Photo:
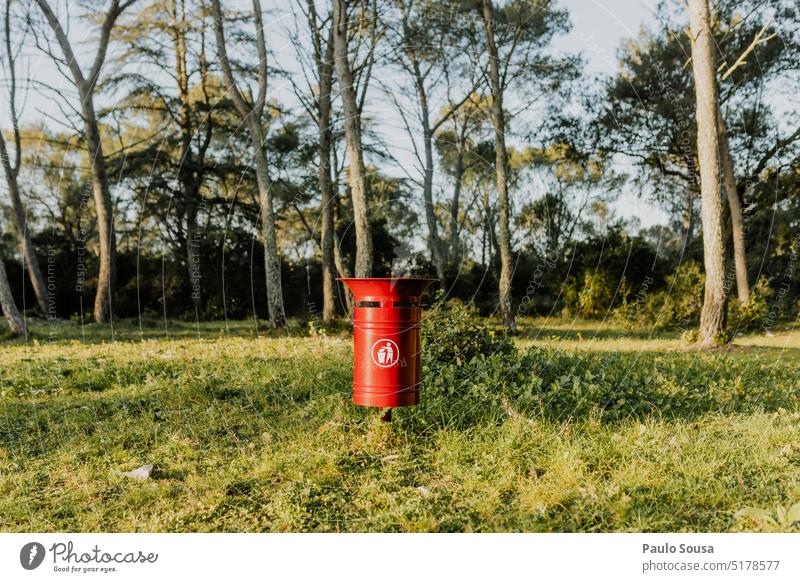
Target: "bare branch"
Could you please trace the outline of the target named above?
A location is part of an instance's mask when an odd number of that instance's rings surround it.
[[[213,23],[216,37],[218,57],[225,81],[234,104],[242,117],[245,118],[251,113],[251,108],[242,94],[239,89],[234,78],[226,48],[224,32],[222,11],[220,5],[220,0],[212,0],[212,5]]]
[[[71,45],[61,24],[46,0],[36,0],[45,17],[54,33],[64,55],[66,62],[69,67],[72,74],[74,82],[83,93],[86,82]]]
[[[747,57],[758,45],[763,44],[776,37],[778,33],[774,33],[766,37],[762,37],[771,23],[771,21],[769,21],[759,30],[750,44],[743,52],[734,63],[721,77],[721,81],[725,80],[740,66],[745,63]],[[723,64],[720,68],[725,65]]]
[[[260,0],[253,0],[253,8],[255,17],[257,49],[259,58],[258,75],[258,94],[252,107],[259,117],[262,113],[266,99],[267,87],[267,55]]]

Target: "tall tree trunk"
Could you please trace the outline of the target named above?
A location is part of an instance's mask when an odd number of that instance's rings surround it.
[[[188,271],[191,290],[190,295],[192,303],[196,313],[200,309],[202,301],[201,272],[200,263],[201,259],[200,246],[200,230],[197,223],[198,209],[197,203],[191,190],[188,190],[189,193],[186,197],[186,250],[186,255],[188,266]]]
[[[15,156],[13,165],[1,130],[0,132],[0,155],[11,201],[16,228],[20,236],[24,260],[28,270],[28,274],[35,293],[39,308],[43,315],[50,315],[50,294],[40,268],[28,227],[26,210],[21,198],[18,182],[18,178],[22,156],[21,140],[16,105],[16,56],[17,52],[12,45],[11,34],[11,0],[5,2],[4,22],[5,57],[7,66],[8,98],[8,105],[7,109],[10,115],[15,149]]]
[[[730,153],[726,122],[718,109],[719,151],[719,156],[722,168],[723,180],[724,187],[727,197],[730,212],[735,269],[737,285],[737,295],[740,302],[746,305],[750,300],[750,288],[749,288],[743,215],[741,201],[737,191],[737,185],[734,170],[732,157]]]
[[[81,102],[81,110],[92,180],[92,187],[96,208],[100,249],[99,258],[100,265],[94,307],[94,317],[97,322],[107,322],[112,316],[112,290],[115,271],[115,260],[116,244],[113,226],[113,211],[100,134],[93,102],[94,91],[106,56],[112,30],[119,15],[137,0],[128,0],[122,3],[118,0],[112,1],[104,16],[100,30],[97,52],[88,75],[84,75],[72,49],[72,46],[58,19],[46,0],[35,0],[48,22],[61,48],[66,66],[69,68]]]
[[[181,142],[179,176],[183,198],[185,225],[185,248],[188,274],[191,288],[190,296],[196,312],[200,307],[202,298],[200,268],[200,247],[198,240],[197,216],[198,212],[197,197],[198,186],[195,171],[194,157],[192,148],[193,126],[191,114],[187,65],[186,24],[184,0],[173,0],[171,4],[173,45],[175,56],[175,77],[177,85],[179,102],[178,115]]]
[[[423,199],[428,232],[428,239],[433,262],[442,288],[447,289],[445,262],[442,243],[438,230],[438,226],[433,199],[433,178],[434,170],[433,147],[433,131],[431,127],[427,94],[418,61],[413,57],[412,64],[421,116],[423,135],[425,162],[423,180]]]
[[[718,144],[718,98],[708,4],[706,0],[689,0],[688,5],[692,42],[692,61],[695,84],[698,158],[700,172],[705,274],[705,291],[700,326],[700,341],[707,346],[714,345],[726,326],[726,306],[724,244],[722,221],[723,209],[719,179]]]
[[[494,39],[494,22],[492,0],[483,0],[483,18],[489,56],[489,74],[492,97],[492,117],[495,133],[496,175],[496,186],[499,198],[499,241],[501,264],[499,287],[500,310],[505,323],[512,328],[515,324],[511,304],[512,262],[510,239],[510,212],[507,174],[508,164],[505,136],[505,121],[503,107],[503,90],[500,79],[498,51]]]
[[[349,166],[349,177],[355,226],[356,244],[355,277],[371,277],[373,264],[373,245],[370,221],[369,203],[367,198],[365,170],[363,155],[361,129],[361,120],[352,73],[348,59],[348,21],[346,0],[333,0],[334,53],[335,68],[341,92],[344,115],[344,124]]]
[[[46,283],[42,274],[28,227],[26,212],[21,197],[18,185],[17,174],[11,164],[4,139],[0,133],[0,156],[2,162],[9,194],[12,203],[15,225],[21,239],[23,255],[31,283],[34,290],[39,308],[43,315],[47,316],[50,310],[49,305],[49,294]],[[20,156],[19,149],[16,155]]]
[[[104,323],[112,319],[112,291],[115,275],[116,238],[113,227],[113,212],[100,133],[94,110],[92,93],[84,89],[80,91],[83,106],[84,126],[87,142],[92,181],[92,187],[97,216],[99,241],[99,271],[94,306],[94,318],[97,323]]]
[[[258,69],[258,93],[251,103],[247,101],[237,86],[227,53],[224,32],[223,18],[219,0],[212,0],[213,20],[220,66],[230,96],[242,120],[246,122],[254,151],[256,175],[259,193],[267,291],[267,299],[270,323],[272,327],[286,327],[286,321],[282,293],[280,270],[280,259],[278,251],[271,183],[269,175],[262,118],[266,100],[267,86],[267,54],[260,0],[253,0],[253,13],[256,30],[256,42],[259,60]]]
[[[460,249],[458,217],[460,208],[460,198],[462,189],[465,170],[464,160],[465,152],[465,145],[467,124],[466,119],[459,134],[459,139],[454,171],[454,185],[453,196],[450,207],[449,241],[448,258],[452,267],[456,267],[455,263],[460,261]]]
[[[14,301],[4,264],[0,259],[0,306],[9,326],[10,330],[17,335],[25,335],[26,331],[25,322]]]
[[[333,28],[331,27],[322,59],[318,65],[320,82],[318,111],[319,115],[319,173],[318,178],[321,195],[321,244],[323,283],[323,321],[327,323],[333,320],[336,314],[335,297],[336,293],[334,247],[335,236],[333,211],[334,195],[330,164],[332,136],[331,119],[331,95],[333,80]]]
[[[278,250],[272,192],[272,186],[268,171],[268,165],[261,121],[252,116],[249,125],[255,156],[255,164],[259,193],[262,228],[265,251],[265,264],[268,305],[271,327],[285,327],[286,323],[282,292],[280,265],[280,259]]]
[[[347,263],[342,256],[339,240],[334,234],[333,240],[334,244],[334,258],[338,274],[343,278],[349,278],[353,276]],[[339,182],[338,177],[334,177],[333,186],[333,201],[332,199],[333,215],[332,219],[334,225],[338,223],[339,211]],[[353,310],[353,295],[348,288],[344,288],[345,305],[348,315],[352,314]],[[332,147],[331,153],[334,162],[333,167],[337,167],[334,156],[335,151]]]
[[[684,209],[682,220],[682,228],[683,228],[681,244],[681,255],[688,251],[687,250],[693,239],[695,223],[694,216],[694,196],[695,192],[690,188],[687,188],[685,194],[685,199],[686,205]]]
[[[484,225],[485,239],[482,254],[483,265],[488,268],[492,265],[497,252],[497,237],[494,224],[494,215],[492,209],[490,197],[490,189],[488,186],[482,188],[484,212]]]

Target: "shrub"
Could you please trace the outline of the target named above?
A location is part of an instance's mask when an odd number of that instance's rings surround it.
[[[704,282],[704,273],[700,264],[695,261],[686,261],[678,266],[673,274],[666,277],[667,287],[651,293],[636,303],[624,304],[615,311],[614,318],[625,322],[633,327],[662,329],[683,326],[699,321],[703,298]]]
[[[578,312],[580,316],[591,319],[599,319],[605,316],[612,303],[616,287],[616,283],[608,273],[604,271],[598,271],[593,273],[586,272],[584,275],[583,285],[578,295]]]
[[[605,316],[613,300],[616,284],[610,274],[604,271],[588,272],[583,273],[581,283],[574,277],[570,277],[564,287],[562,295],[563,307],[562,314],[565,318],[575,316],[590,319],[599,319]]]
[[[730,413],[761,409],[795,408],[800,397],[800,380],[793,369],[771,365],[754,366],[747,360],[732,360],[721,354],[595,353],[571,352],[550,348],[532,348],[524,352],[516,350],[509,335],[474,318],[470,309],[460,303],[439,301],[430,311],[423,325],[422,402],[417,412],[401,420],[418,433],[443,425],[462,428],[484,422],[499,422],[508,415],[523,414],[531,418],[541,417],[559,420],[590,417],[612,422],[655,414],[667,417],[688,418],[711,411]],[[675,285],[682,291],[692,287],[678,284],[697,282],[697,271],[689,269]],[[672,305],[678,314],[681,306],[694,309],[691,302],[678,297]]]
[[[486,356],[494,354],[508,355],[515,352],[515,346],[507,330],[503,329],[494,329],[483,320],[477,318],[474,309],[457,300],[444,301],[440,291],[434,304],[426,313],[422,323],[423,361],[424,365],[431,366],[452,364],[461,365],[466,364],[479,355]]]
[[[764,277],[760,277],[757,282],[751,294],[749,303],[745,305],[736,298],[731,298],[728,305],[728,320],[730,328],[737,331],[753,331],[763,328],[769,313],[769,301],[773,295],[773,291]]]
[[[693,327],[686,330],[682,333],[681,338],[683,342],[690,344],[697,343],[700,338],[700,333],[698,328]]]
[[[499,407],[502,398],[503,388],[520,367],[517,351],[508,331],[487,325],[486,320],[477,318],[474,309],[456,300],[444,301],[440,293],[431,309],[424,316],[422,326],[422,379],[424,384],[421,411],[408,421],[416,425],[445,424],[470,424],[502,412]]]
[[[562,317],[568,318],[574,316],[577,308],[579,291],[578,284],[575,276],[571,275],[567,277],[561,292],[561,301],[563,306],[561,312]]]

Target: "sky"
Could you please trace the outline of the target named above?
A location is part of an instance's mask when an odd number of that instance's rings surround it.
[[[570,33],[556,42],[555,47],[562,50],[581,51],[586,62],[586,71],[591,74],[613,74],[617,69],[617,50],[625,40],[637,37],[642,26],[646,26],[655,12],[656,0],[562,0],[561,4],[569,10],[573,27]],[[642,228],[666,223],[668,214],[639,196],[627,187],[611,207],[618,216],[638,219]]]
[[[556,40],[554,46],[556,50],[570,52],[580,51],[584,56],[587,72],[593,74],[613,73],[617,67],[616,52],[625,39],[636,37],[641,27],[649,21],[655,9],[656,0],[561,0],[560,4],[569,10],[573,27],[569,34]],[[52,118],[63,117],[52,94],[33,88],[25,95],[20,120],[24,124],[43,122],[49,125],[53,124]],[[630,191],[623,191],[612,207],[617,216],[638,218],[642,227],[665,222],[667,215]],[[28,56],[24,65],[30,72],[50,85],[74,95],[74,91],[67,80],[60,75],[47,57],[30,45],[25,52]],[[91,51],[96,31],[74,25],[69,34],[74,42],[87,46]],[[279,34],[269,36],[270,49],[278,51],[292,49]],[[280,8],[287,0],[274,0],[279,8],[273,14],[283,21],[279,26],[285,29],[288,12]],[[288,88],[277,80],[272,80],[271,89],[284,95],[290,95]],[[0,109],[0,119],[4,125],[8,124],[7,112]],[[270,2],[263,2],[262,6],[269,11]],[[391,133],[398,136],[402,133],[399,128]],[[375,95],[372,100],[381,99],[388,100],[381,96]],[[87,62],[83,67],[88,69],[88,59],[82,59]],[[107,105],[100,100],[97,106]],[[402,144],[398,144],[398,150],[402,150]],[[269,27],[271,18],[266,18]]]
[[[593,73],[613,73],[617,66],[616,51],[625,39],[636,37],[642,25],[648,21],[655,10],[655,0],[561,0],[560,4],[569,10],[573,27],[570,34],[558,40],[555,46],[563,50],[578,50],[582,52],[587,62],[587,71]]]

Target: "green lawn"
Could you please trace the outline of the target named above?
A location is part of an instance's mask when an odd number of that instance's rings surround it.
[[[784,324],[771,336],[738,337],[733,347],[701,353],[688,348],[675,334],[632,333],[595,322],[525,320],[516,341],[522,354],[532,347],[529,367],[513,367],[513,386],[533,386],[525,398],[497,397],[494,409],[477,398],[453,396],[453,416],[441,395],[428,398],[419,408],[398,410],[392,423],[381,423],[375,410],[355,408],[350,402],[352,342],[346,334],[308,336],[301,331],[266,334],[262,321],[203,324],[123,323],[114,329],[70,323],[38,324],[29,343],[0,343],[0,531],[796,531],[784,513],[800,499],[800,329]],[[156,466],[149,481],[137,481],[118,474],[148,463]],[[500,394],[500,380],[473,380],[470,389]]]

